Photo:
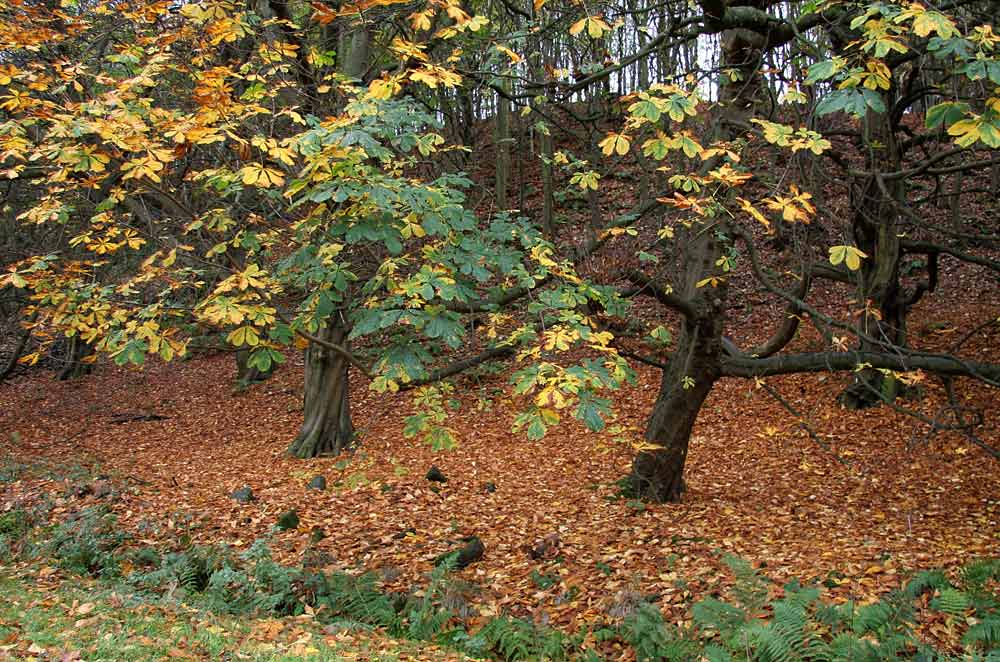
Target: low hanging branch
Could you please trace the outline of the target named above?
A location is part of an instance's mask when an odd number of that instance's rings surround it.
[[[645,295],[654,298],[662,304],[681,313],[686,317],[693,318],[697,316],[697,312],[693,303],[688,300],[667,291],[663,284],[655,282],[652,278],[637,270],[631,270],[626,273],[626,277],[637,287],[622,293],[623,296]]]
[[[306,331],[297,326],[280,311],[276,311],[276,315],[281,321],[287,325],[299,336],[307,341],[333,351],[344,357],[348,362],[359,370],[366,378],[373,379],[373,372],[372,368],[365,364],[346,348],[341,345],[325,340]]]
[[[807,372],[846,371],[856,370],[860,366],[904,372],[922,370],[941,375],[966,376],[975,378],[990,385],[1000,387],[1000,365],[968,361],[951,355],[926,353],[894,354],[866,351],[845,352],[805,352],[761,358],[733,356],[724,358],[722,362],[722,373],[727,376],[750,378]]]

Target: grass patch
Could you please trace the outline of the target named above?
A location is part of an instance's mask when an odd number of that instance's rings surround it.
[[[410,642],[392,640],[375,632],[342,630],[330,635],[309,616],[277,619],[247,619],[215,614],[167,597],[152,597],[131,591],[129,587],[96,580],[62,579],[49,567],[33,564],[14,570],[0,568],[0,660],[6,655],[19,660],[45,659],[98,661],[187,659],[242,660],[265,662],[285,662],[317,660],[378,660],[387,662],[410,659],[453,660],[462,658],[439,651],[428,650]]]

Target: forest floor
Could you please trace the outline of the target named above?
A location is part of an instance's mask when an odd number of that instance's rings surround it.
[[[0,451],[14,459],[81,465],[110,479],[117,497],[110,501],[121,527],[142,544],[223,543],[243,549],[256,539],[270,535],[275,556],[290,563],[308,562],[333,570],[380,572],[386,590],[404,590],[422,581],[436,558],[464,536],[478,535],[486,545],[484,558],[456,574],[464,581],[460,597],[473,620],[505,612],[569,630],[622,613],[645,595],[656,594],[667,617],[683,618],[690,598],[720,591],[731,581],[720,559],[727,552],[747,558],[778,582],[794,577],[822,581],[833,600],[866,600],[896,587],[915,569],[956,566],[1000,551],[1000,472],[995,461],[955,431],[929,434],[929,426],[889,407],[855,413],[840,408],[834,399],[850,376],[822,374],[772,378],[767,381],[799,412],[823,444],[806,434],[796,419],[753,381],[725,380],[712,392],[694,431],[687,468],[687,490],[680,504],[643,504],[618,497],[616,481],[627,473],[634,450],[610,432],[594,433],[574,424],[558,425],[539,443],[509,432],[516,407],[504,375],[462,382],[449,422],[461,442],[457,449],[437,452],[402,435],[402,418],[411,408],[408,395],[378,395],[356,378],[352,389],[353,413],[362,444],[354,454],[303,461],[284,455],[301,419],[301,360],[291,358],[269,381],[234,394],[234,360],[226,353],[138,370],[103,367],[79,381],[61,382],[37,372],[0,386]],[[925,348],[947,347],[986,315],[999,315],[983,305],[985,284],[955,282],[935,299],[947,305],[914,310],[911,331]],[[640,369],[638,382],[614,395],[619,426],[635,435],[641,430],[659,386],[656,369]],[[957,387],[965,406],[985,414],[979,438],[998,445],[997,392],[962,381]],[[0,512],[34,493],[68,494],[66,479],[38,477],[0,484]],[[900,404],[933,419],[942,411],[943,390],[928,377],[917,396]],[[998,360],[996,324],[970,338],[966,356]],[[302,520],[296,530],[275,531],[277,517],[294,508]],[[439,487],[424,478],[429,467],[436,464],[450,480]],[[247,484],[258,500],[240,505],[229,494]],[[318,473],[329,479],[327,491],[305,489]],[[548,538],[541,559],[532,558],[529,549]],[[76,498],[83,504],[103,498],[92,493]],[[311,543],[315,526],[327,536]]]

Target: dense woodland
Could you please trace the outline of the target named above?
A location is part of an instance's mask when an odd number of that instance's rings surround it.
[[[495,585],[479,616],[516,617],[449,646],[510,659],[609,654],[627,644],[638,659],[883,659],[928,655],[915,640],[888,637],[889,621],[829,622],[801,586],[775,596],[747,562],[728,560],[741,600],[737,617],[716,603],[722,551],[773,564],[779,577],[826,578],[836,600],[873,599],[919,569],[961,566],[1000,549],[997,332],[1000,325],[1000,43],[992,0],[933,2],[699,0],[695,2],[293,0],[9,0],[0,9],[0,418],[10,463],[73,461],[114,471],[72,498],[120,500],[110,509],[132,536],[163,539],[176,551],[193,543],[248,545],[282,510],[276,554],[288,562],[369,570],[400,565],[380,586],[397,590],[440,561],[448,536],[464,544],[448,568]],[[910,597],[945,616],[923,616],[922,639],[961,659],[991,659],[1000,643],[999,564],[987,562],[957,579],[925,575]],[[549,624],[589,631],[582,640],[516,654],[511,623]],[[51,470],[0,492],[7,511],[55,488]],[[411,611],[399,611],[410,638],[436,641],[450,619],[477,617],[450,606],[434,632]],[[179,530],[178,503],[214,525],[180,534],[138,532],[139,525]],[[674,632],[685,604],[709,596],[693,608],[698,632]],[[573,537],[615,552],[572,560]],[[761,613],[774,615],[770,635],[752,629]]]

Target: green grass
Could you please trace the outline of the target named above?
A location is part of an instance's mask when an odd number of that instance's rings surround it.
[[[260,662],[289,662],[329,660],[378,660],[388,662],[403,659],[458,659],[456,655],[423,648],[414,643],[391,640],[375,632],[346,632],[336,635],[327,634],[309,618],[259,619],[240,619],[213,614],[168,597],[152,598],[137,595],[127,587],[99,580],[38,578],[42,567],[34,564],[14,570],[0,565],[0,659],[59,659],[116,662],[122,661],[203,659]]]

